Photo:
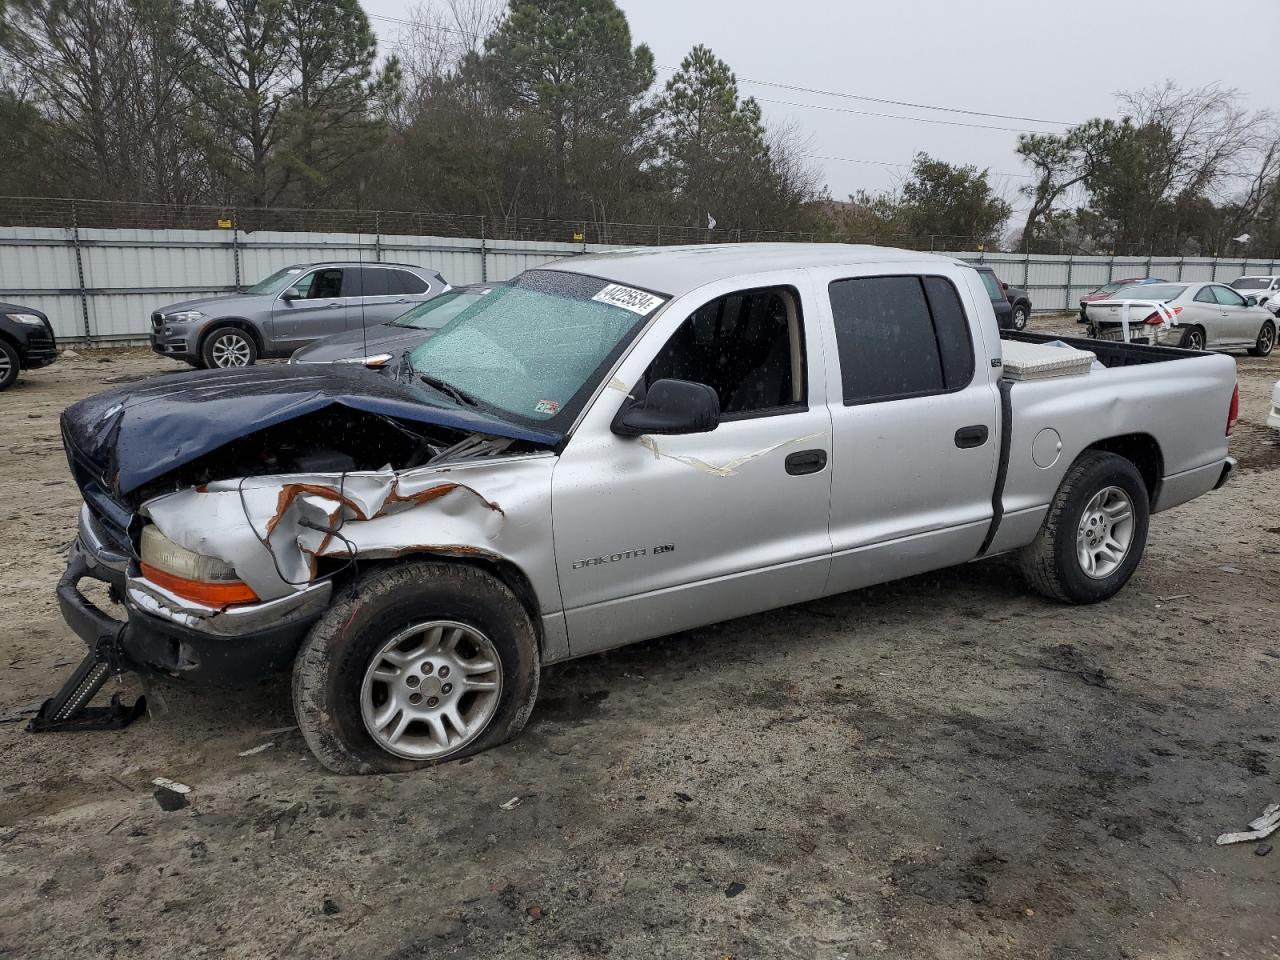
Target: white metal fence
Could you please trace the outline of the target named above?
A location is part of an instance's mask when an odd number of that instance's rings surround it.
[[[330,259],[403,262],[438,269],[452,284],[507,279],[528,268],[565,256],[617,248],[598,244],[339,233],[257,232],[247,234],[237,230],[72,229],[22,226],[0,228],[0,299],[33,307],[49,315],[60,339],[76,342],[129,341],[147,337],[149,315],[157,306],[246,287],[285,265]],[[1109,281],[1134,276],[1158,276],[1171,280],[1230,280],[1245,273],[1276,273],[1278,262],[1199,258],[1056,256],[969,252],[944,253],[973,263],[989,263],[1004,281],[1028,290],[1036,311],[1073,310],[1079,296]]]

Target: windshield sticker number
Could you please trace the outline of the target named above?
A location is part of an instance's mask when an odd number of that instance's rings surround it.
[[[538,401],[535,407],[535,413],[552,415],[556,414],[560,408],[560,403],[555,400],[549,400],[545,399]]]
[[[625,309],[642,316],[651,312],[664,302],[664,298],[640,290],[617,284],[609,284],[594,296],[592,300]]]

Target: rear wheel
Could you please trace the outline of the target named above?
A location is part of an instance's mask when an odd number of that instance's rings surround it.
[[[1255,346],[1247,350],[1251,356],[1262,357],[1268,356],[1274,348],[1276,341],[1276,325],[1269,320],[1264,322],[1258,336]]]
[[[1131,462],[1114,454],[1098,451],[1085,453],[1069,470],[1034,541],[1019,556],[1020,566],[1031,587],[1047,596],[1067,603],[1093,603],[1110,598],[1125,585],[1140,561],[1145,546],[1149,521],[1148,491],[1140,474]]]
[[[256,343],[251,335],[236,327],[217,327],[207,335],[202,346],[201,355],[205,368],[232,368],[253,365],[256,361],[258,354]]]
[[[4,340],[0,340],[0,391],[6,390],[17,380],[20,370],[20,358],[16,348]]]
[[[1013,329],[1017,331],[1025,330],[1028,318],[1028,309],[1024,306],[1019,304],[1014,306],[1012,314],[1012,321]]]
[[[485,571],[458,563],[416,562],[370,572],[317,622],[304,642],[293,667],[293,699],[299,726],[311,750],[325,767],[340,774],[406,771],[469,755],[509,740],[522,730],[536,698],[540,665],[534,628],[523,605],[501,581]]]
[[[1189,327],[1184,333],[1180,345],[1182,348],[1192,350],[1204,350],[1206,341],[1204,329],[1198,326]]]

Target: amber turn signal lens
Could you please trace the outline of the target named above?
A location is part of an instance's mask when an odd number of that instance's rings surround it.
[[[259,598],[248,585],[238,581],[212,582],[198,581],[178,576],[159,569],[145,562],[140,562],[140,569],[146,579],[178,596],[212,607],[220,607],[233,604],[258,602]]]

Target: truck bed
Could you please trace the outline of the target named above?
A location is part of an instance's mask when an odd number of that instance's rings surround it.
[[[1042,344],[1060,341],[1078,349],[1091,351],[1105,367],[1112,368],[1157,363],[1203,356],[1200,352],[1173,347],[1137,344],[1077,337],[1040,334],[1002,330],[1000,339]]]

